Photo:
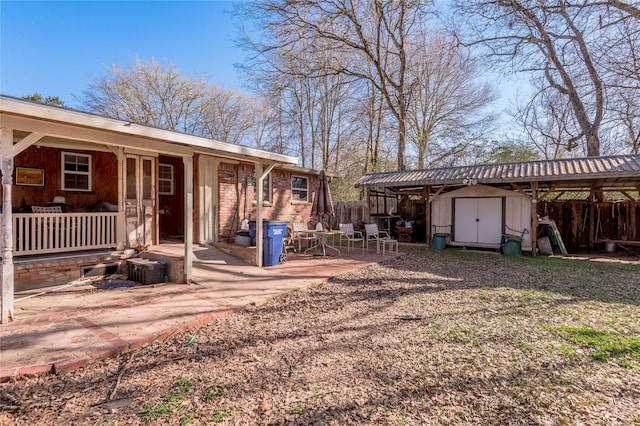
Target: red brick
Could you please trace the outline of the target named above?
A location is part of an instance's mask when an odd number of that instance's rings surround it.
[[[103,349],[92,351],[87,354],[92,360],[106,359],[115,357],[121,353],[120,349],[116,347],[111,347]]]
[[[141,347],[154,341],[155,340],[155,336],[151,335],[142,335],[144,336],[139,336],[130,342],[130,348],[133,350]]]
[[[63,372],[65,372],[83,368],[86,367],[88,359],[84,358],[75,358],[54,363],[53,368],[53,372],[56,374]]]
[[[46,365],[44,365],[25,367],[19,368],[19,369],[15,376],[16,380],[25,377],[33,377],[37,376],[51,372],[53,367],[50,363]]]
[[[6,383],[11,381],[14,380],[17,373],[18,368],[16,368],[12,369],[0,370],[0,383]]]

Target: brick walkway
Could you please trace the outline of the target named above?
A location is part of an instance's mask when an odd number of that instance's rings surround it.
[[[324,282],[329,278],[366,267],[397,255],[391,252],[383,256],[372,251],[353,250],[340,256],[322,258],[292,255],[286,264],[268,268],[251,266],[212,247],[194,247],[193,282],[189,284],[162,284],[132,287],[123,289],[100,290],[91,285],[57,287],[55,291],[44,293],[42,289],[15,294],[15,321],[0,326],[0,383],[27,376],[68,371],[83,367],[96,360],[112,357],[156,340],[162,340],[175,333],[187,330],[216,320],[253,304],[260,304],[277,295]]]

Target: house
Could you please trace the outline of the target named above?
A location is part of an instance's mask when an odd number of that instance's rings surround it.
[[[366,174],[356,182],[356,187],[367,188],[371,219],[385,224],[399,216],[415,223],[414,240],[429,242],[433,234],[446,230],[450,235],[450,245],[467,247],[500,248],[502,234],[523,233],[522,250],[535,252],[538,236],[544,234],[552,221],[556,227],[568,249],[594,248],[601,244],[612,243],[627,246],[640,246],[640,155],[612,156],[439,168]]]
[[[317,171],[296,167],[297,158],[57,107],[0,95],[0,144],[2,187],[2,322],[12,315],[14,290],[37,283],[48,284],[75,279],[93,268],[106,268],[123,260],[123,249],[158,245],[166,238],[184,243],[184,256],[168,271],[173,282],[187,282],[191,279],[192,247],[194,243],[207,244],[225,240],[238,228],[244,219],[308,220]],[[262,227],[257,227],[255,264],[262,265]]]

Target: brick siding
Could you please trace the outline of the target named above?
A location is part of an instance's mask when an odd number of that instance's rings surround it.
[[[222,242],[230,235],[233,230],[237,230],[244,219],[251,220],[256,218],[257,212],[254,198],[255,192],[255,184],[247,185],[247,177],[254,178],[254,166],[249,164],[237,164],[221,163],[219,169],[219,190],[220,234]],[[272,203],[263,206],[263,215],[265,219],[308,223],[311,219],[312,197],[316,176],[302,173],[294,173],[299,176],[307,177],[309,181],[309,198],[307,203],[291,203],[291,171],[276,168],[269,174],[272,181]]]

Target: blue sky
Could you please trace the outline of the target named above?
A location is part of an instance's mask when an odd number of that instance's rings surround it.
[[[0,0],[0,94],[19,97],[37,92],[45,96],[59,96],[68,106],[79,107],[77,99],[88,86],[92,78],[105,76],[105,68],[115,64],[124,68],[133,64],[137,58],[146,61],[168,59],[185,75],[201,74],[210,82],[226,87],[241,88],[241,80],[233,65],[242,62],[245,54],[233,43],[237,33],[233,18],[229,13],[232,3],[227,1],[14,1]]]
[[[204,75],[211,84],[242,89],[242,77],[233,65],[244,60],[244,52],[235,45],[237,19],[230,14],[233,2],[220,0],[178,1],[149,0],[135,1],[114,0],[110,1],[62,1],[0,0],[0,93],[17,97],[38,93],[44,96],[59,96],[69,107],[80,108],[79,98],[88,87],[91,79],[105,75],[105,67],[110,68],[113,64],[127,68],[138,58],[146,62],[156,59],[160,62],[169,60],[185,75]],[[504,94],[494,107],[501,110],[514,95],[517,88],[513,80],[501,78],[497,86]]]

